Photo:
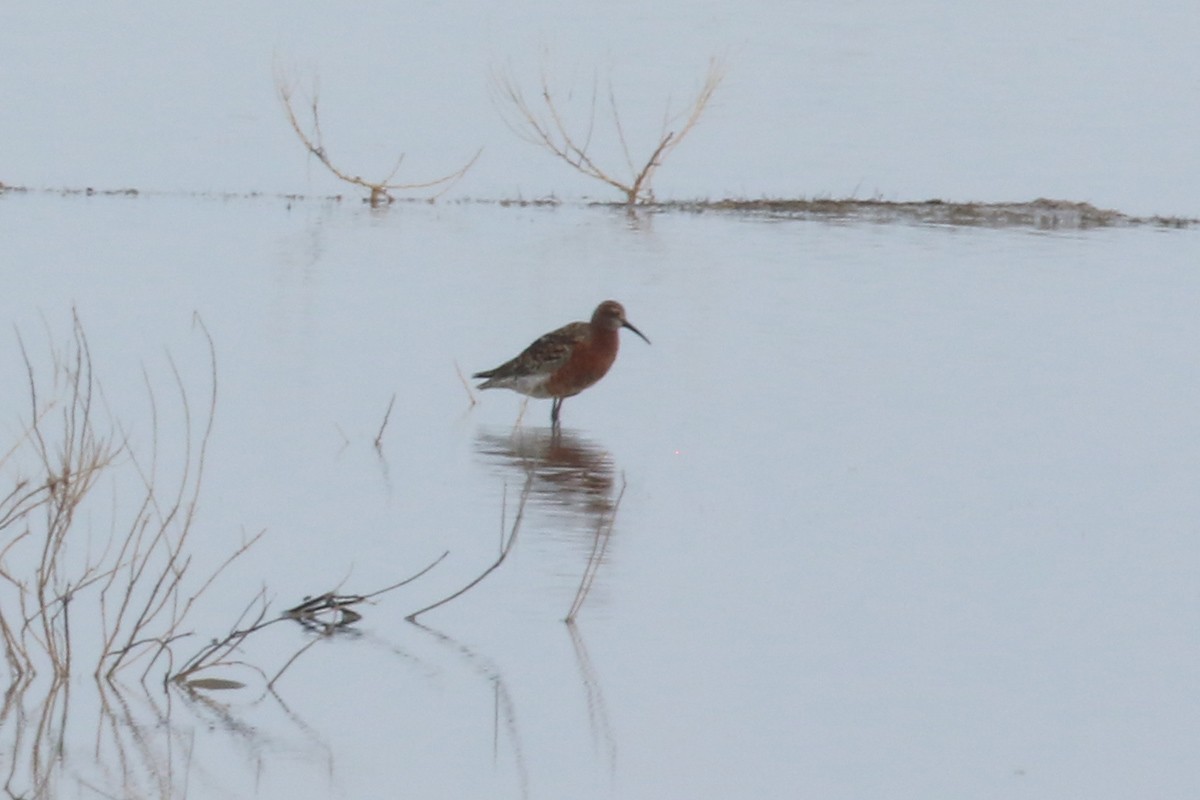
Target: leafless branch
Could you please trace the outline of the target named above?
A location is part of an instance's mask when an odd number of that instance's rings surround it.
[[[635,166],[613,88],[610,81],[608,96],[612,127],[628,171],[628,177],[618,177],[614,171],[600,165],[591,155],[596,119],[598,87],[593,85],[588,117],[582,138],[574,135],[544,69],[540,77],[539,101],[531,102],[510,72],[497,71],[493,77],[494,98],[505,124],[520,138],[542,148],[580,173],[621,191],[628,205],[655,202],[651,185],[653,176],[671,151],[678,147],[697,124],[724,77],[724,65],[715,57],[710,63],[703,85],[686,112],[674,115],[667,111],[656,145],[640,169]],[[667,130],[675,122],[681,123],[677,130]]]
[[[372,207],[388,204],[394,200],[391,191],[416,191],[441,187],[429,199],[436,199],[450,189],[475,164],[482,152],[482,147],[460,168],[448,174],[431,180],[412,182],[393,182],[403,162],[404,154],[399,156],[391,170],[382,179],[372,180],[353,174],[334,163],[326,147],[320,125],[319,102],[318,95],[314,87],[308,106],[311,117],[311,132],[305,130],[297,115],[294,104],[295,89],[292,82],[277,71],[276,78],[276,89],[291,127],[307,151],[312,155],[331,173],[340,180],[368,191],[368,201]]]

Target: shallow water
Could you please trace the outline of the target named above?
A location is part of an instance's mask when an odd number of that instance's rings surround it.
[[[608,171],[624,176],[626,160],[607,114],[610,83],[633,162],[643,163],[698,88],[711,57],[726,64],[726,79],[697,129],[661,169],[653,184],[662,199],[853,196],[894,200],[1025,201],[1040,197],[1085,201],[1135,214],[1199,216],[1200,155],[1194,143],[1200,112],[1190,93],[1200,78],[1200,18],[1190,0],[972,4],[927,0],[822,3],[714,1],[674,4],[528,2],[486,9],[464,2],[332,8],[321,3],[252,8],[229,0],[166,8],[135,3],[122,15],[107,7],[51,8],[20,4],[0,11],[0,49],[9,56],[0,77],[0,122],[7,154],[0,181],[17,186],[325,194],[348,190],[307,157],[282,113],[274,86],[277,74],[319,98],[326,149],[349,175],[386,176],[404,154],[397,181],[419,182],[452,172],[483,147],[482,157],[451,195],[495,199],[555,197],[621,199],[514,136],[498,113],[493,75],[507,72],[533,97],[543,73],[578,139],[590,127],[593,87],[599,89],[590,151]]]
[[[0,202],[10,286],[0,305],[41,366],[48,338],[60,344],[77,309],[110,412],[140,449],[150,442],[145,382],[156,390],[162,464],[177,463],[180,428],[166,351],[199,407],[210,375],[198,314],[215,344],[219,393],[194,537],[196,563],[216,564],[249,532],[268,535],[227,571],[190,618],[198,642],[223,633],[263,585],[275,613],[320,592],[365,593],[387,586],[450,554],[422,578],[364,605],[354,631],[316,643],[264,694],[263,681],[312,638],[297,625],[272,626],[237,654],[248,665],[211,674],[247,682],[247,689],[188,696],[125,686],[128,719],[95,739],[101,708],[90,679],[74,682],[56,793],[194,793],[265,797],[366,797],[402,787],[419,796],[581,797],[1184,796],[1196,788],[1190,753],[1197,734],[1195,574],[1200,438],[1194,411],[1200,376],[1193,356],[1200,289],[1195,231],[1116,229],[1073,231],[757,219],[676,213],[631,218],[608,209],[425,205],[375,212],[337,204],[4,195]],[[549,405],[504,392],[469,393],[458,377],[508,358],[542,332],[588,313],[604,297],[620,299],[653,346],[628,336],[612,373],[563,407],[562,438],[548,436]],[[457,590],[492,564],[517,514],[529,468],[534,475],[510,557],[471,592],[409,624],[404,616]],[[11,386],[0,409],[10,439],[28,415],[20,353],[12,336],[0,359]],[[612,534],[576,626],[563,625],[599,529]],[[87,512],[87,531],[104,531],[135,499],[101,488]]]
[[[588,127],[592,86],[601,100],[590,153],[617,172],[624,160],[604,102],[611,86],[634,161],[642,162],[717,56],[726,77],[698,126],[654,177],[657,198],[856,198],[1011,203],[1049,196],[1139,215],[1198,216],[1200,107],[1186,95],[1200,74],[1200,16],[1189,1],[952,7],[940,2],[613,4],[538,3],[256,8],[217,1],[187,8],[13,6],[0,12],[2,184],[36,190],[0,193],[4,336],[0,334],[0,496],[41,467],[25,443],[31,404],[59,397],[42,426],[58,430],[76,311],[97,378],[93,422],[128,447],[77,511],[61,582],[128,528],[151,475],[165,510],[177,486],[201,488],[186,553],[188,587],[262,529],[267,534],[199,597],[165,660],[140,684],[144,660],[97,687],[88,659],[102,630],[93,593],[70,604],[74,665],[68,693],[48,673],[12,685],[0,710],[0,774],[12,796],[449,797],[1196,797],[1197,550],[1199,233],[1136,227],[1082,229],[1063,216],[888,204],[802,219],[731,213],[627,213],[573,202],[619,197],[512,135],[498,112],[493,75],[506,72],[532,93],[542,70],[577,130]],[[549,403],[468,390],[459,376],[494,365],[612,296],[655,344],[627,336],[615,369],[598,385],[564,404],[561,436],[548,432]],[[405,153],[398,180],[420,181],[481,158],[441,202],[367,211],[297,143],[275,96],[278,78],[318,93],[328,153],[350,173],[380,177]],[[243,682],[241,690],[160,688],[161,675],[260,610],[271,616],[322,593],[369,594],[430,569],[409,583],[355,605],[358,622],[324,639],[291,620],[258,631],[205,679]],[[16,621],[13,583],[39,551],[12,526],[0,530],[0,622]],[[407,623],[404,617],[461,589],[493,565],[507,542],[508,557],[466,594]],[[587,574],[595,577],[573,627],[563,623]],[[554,208],[492,204],[548,196],[569,201]],[[57,188],[137,191],[117,196],[42,193]],[[201,447],[214,374],[217,395],[211,435]],[[284,199],[345,193],[345,202]]]

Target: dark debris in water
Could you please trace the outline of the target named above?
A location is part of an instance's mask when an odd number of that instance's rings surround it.
[[[919,201],[893,201],[874,199],[797,198],[729,199],[641,203],[585,202],[580,205],[617,209],[635,213],[711,213],[777,220],[859,221],[877,223],[903,222],[937,225],[1006,228],[1021,227],[1050,230],[1145,226],[1183,229],[1200,225],[1198,218],[1155,215],[1140,217],[1082,202],[1041,198],[1025,202],[957,202],[939,199]],[[0,183],[0,195],[34,193],[66,196],[143,198],[170,196],[217,200],[278,200],[288,204],[308,202],[344,202],[344,195],[321,195],[203,192],[163,192],[130,188],[111,189],[81,188],[39,189]],[[573,204],[553,196],[539,199],[506,199],[466,198],[435,200],[428,198],[392,198],[389,204],[431,203],[496,205],[504,208],[559,207]]]
[[[995,227],[1030,227],[1040,229],[1084,229],[1101,227],[1146,226],[1185,228],[1200,224],[1200,220],[1192,218],[1156,216],[1146,217],[1131,216],[1115,210],[1099,208],[1088,203],[1040,198],[1032,201],[1012,203],[954,202],[937,199],[921,201],[900,201],[841,199],[792,199],[728,200],[660,203],[663,210],[677,210],[697,213],[714,212],[763,216],[775,219],[817,219],[879,222],[908,222],[960,226]]]
[[[187,681],[184,684],[188,689],[212,691],[233,690],[244,688],[246,684],[233,680],[217,678],[199,678]]]
[[[284,616],[294,619],[306,627],[327,634],[346,627],[360,620],[362,615],[350,607],[365,602],[368,597],[361,595],[341,595],[328,592],[316,597],[308,597],[300,604],[285,611]]]

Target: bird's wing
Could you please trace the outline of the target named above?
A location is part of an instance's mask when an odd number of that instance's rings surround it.
[[[526,371],[532,374],[546,374],[556,371],[568,361],[575,346],[587,338],[590,330],[587,323],[577,322],[566,325],[539,338],[523,351],[516,359]]]
[[[551,373],[562,367],[569,359],[576,344],[587,338],[589,331],[588,323],[576,322],[567,325],[540,337],[515,358],[495,370],[494,378],[506,375],[542,375]]]

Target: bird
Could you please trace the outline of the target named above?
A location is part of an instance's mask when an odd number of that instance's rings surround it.
[[[628,328],[650,345],[650,340],[627,319],[624,308],[618,301],[606,300],[596,307],[589,322],[578,321],[567,324],[538,338],[516,357],[493,369],[476,373],[471,377],[482,380],[477,389],[507,388],[533,398],[553,398],[551,410],[551,427],[557,429],[563,400],[578,394],[603,378],[615,361],[619,347],[618,330]]]

